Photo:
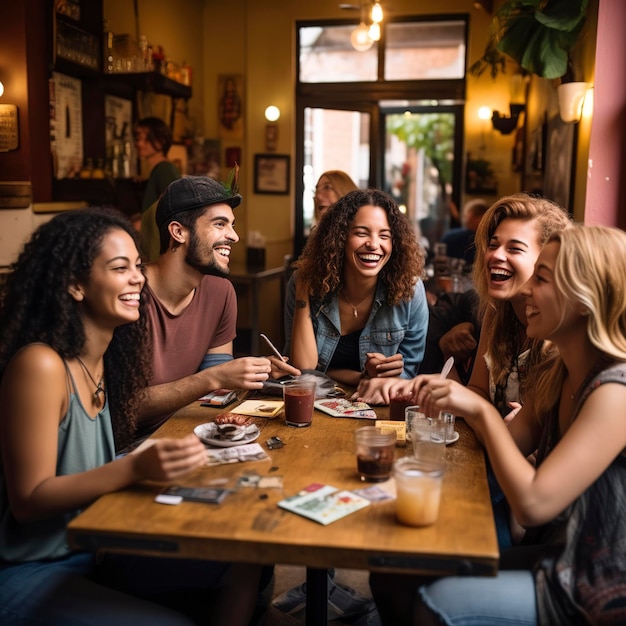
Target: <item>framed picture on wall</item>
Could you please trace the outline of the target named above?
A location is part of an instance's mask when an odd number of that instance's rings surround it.
[[[466,164],[466,171],[465,192],[468,194],[497,194],[498,183],[491,163],[487,160],[483,158],[473,158],[469,152]]]
[[[574,156],[576,148],[576,124],[565,124],[558,114],[548,121],[547,128],[544,182],[543,195],[554,201],[571,212],[574,183]]]
[[[532,129],[528,135],[528,143],[525,158],[523,182],[523,188],[532,193],[543,195],[546,147],[547,121],[542,120],[538,127]]]
[[[244,137],[244,115],[245,107],[243,75],[237,74],[232,75],[219,75],[218,80],[218,107],[219,129],[220,137],[224,140],[242,140]]]
[[[290,159],[289,155],[263,154],[256,154],[254,161],[254,192],[260,194],[289,194],[289,179]]]

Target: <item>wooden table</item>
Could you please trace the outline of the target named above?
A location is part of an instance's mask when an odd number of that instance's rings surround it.
[[[334,418],[316,411],[311,428],[287,428],[281,416],[272,419],[254,418],[261,429],[259,440],[272,460],[204,467],[179,482],[191,486],[210,486],[216,478],[226,479],[234,490],[220,506],[186,502],[174,507],[155,503],[154,496],[164,488],[162,484],[143,484],[101,497],[69,524],[69,541],[74,547],[88,550],[103,549],[169,556],[258,563],[307,565],[307,624],[326,624],[326,569],[335,567],[403,573],[496,575],[499,556],[482,450],[470,429],[458,419],[459,442],[447,448],[447,466],[438,523],[426,528],[405,527],[395,522],[394,501],[379,502],[326,526],[278,508],[277,502],[315,481],[346,489],[363,487],[357,476],[353,441],[355,428],[373,423],[366,420]],[[197,425],[211,420],[220,410],[201,407],[196,403],[176,413],[154,436],[184,437]],[[283,489],[237,488],[237,478],[248,472],[283,477]],[[267,450],[266,440],[276,434],[286,443],[282,449]],[[379,419],[387,419],[389,408],[376,408]],[[403,448],[397,448],[397,455],[405,455]]]

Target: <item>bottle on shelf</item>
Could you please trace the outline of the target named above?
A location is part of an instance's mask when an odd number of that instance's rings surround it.
[[[192,68],[183,60],[180,71],[182,84],[188,86],[192,86]]]
[[[96,164],[92,171],[91,176],[94,179],[102,179],[105,177],[104,164],[104,159],[99,158],[96,160]]]
[[[88,179],[92,177],[93,167],[93,160],[90,156],[84,160],[83,166],[80,170],[79,174],[79,178],[84,179]]]
[[[109,74],[114,72],[115,57],[114,46],[114,33],[111,31],[105,30],[104,35],[104,72]]]

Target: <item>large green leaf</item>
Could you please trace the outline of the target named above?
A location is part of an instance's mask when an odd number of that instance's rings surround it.
[[[572,44],[566,33],[545,27],[531,17],[525,16],[509,24],[507,30],[502,34],[497,46],[500,51],[510,56],[523,68],[529,72],[549,79],[561,77],[566,73],[568,61],[568,51]]]
[[[568,72],[569,54],[584,24],[588,0],[505,0],[494,17],[485,55],[472,66],[472,73],[480,73],[486,65],[491,67],[492,75],[498,71],[496,51],[504,54],[512,58],[526,71],[551,79],[563,76]],[[492,49],[495,40],[497,50]]]
[[[418,150],[423,149],[425,153],[432,161],[439,171],[440,179],[444,182],[451,182],[452,176],[452,167],[450,155],[454,153],[454,116],[449,113],[421,113],[408,116],[400,115],[387,115],[387,131],[395,135],[408,146]]]
[[[536,17],[537,21],[549,28],[562,31],[573,32],[578,32],[584,23],[588,0],[580,0],[576,1],[568,0],[549,0],[542,9],[536,12]]]

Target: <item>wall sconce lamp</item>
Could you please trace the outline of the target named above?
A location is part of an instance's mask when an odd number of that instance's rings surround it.
[[[509,82],[510,100],[509,108],[510,110],[510,116],[506,116],[497,111],[493,110],[492,121],[492,126],[502,134],[507,135],[513,132],[517,127],[520,115],[525,111],[525,104],[529,79],[527,76],[519,72],[515,72],[511,77]]]
[[[505,135],[511,134],[516,129],[520,114],[525,111],[525,105],[521,104],[509,104],[510,112],[510,116],[505,116],[495,109],[492,114],[492,125],[494,129]]]
[[[2,82],[0,80],[0,96],[1,98],[4,93],[4,86]]]
[[[557,86],[557,93],[560,117],[564,123],[576,123],[580,121],[588,87],[585,82],[570,82],[568,83],[563,83]]]
[[[270,152],[276,149],[278,134],[278,126],[275,122],[280,118],[280,109],[274,105],[270,105],[265,110],[265,119],[269,122],[266,126],[265,135],[266,151]]]

